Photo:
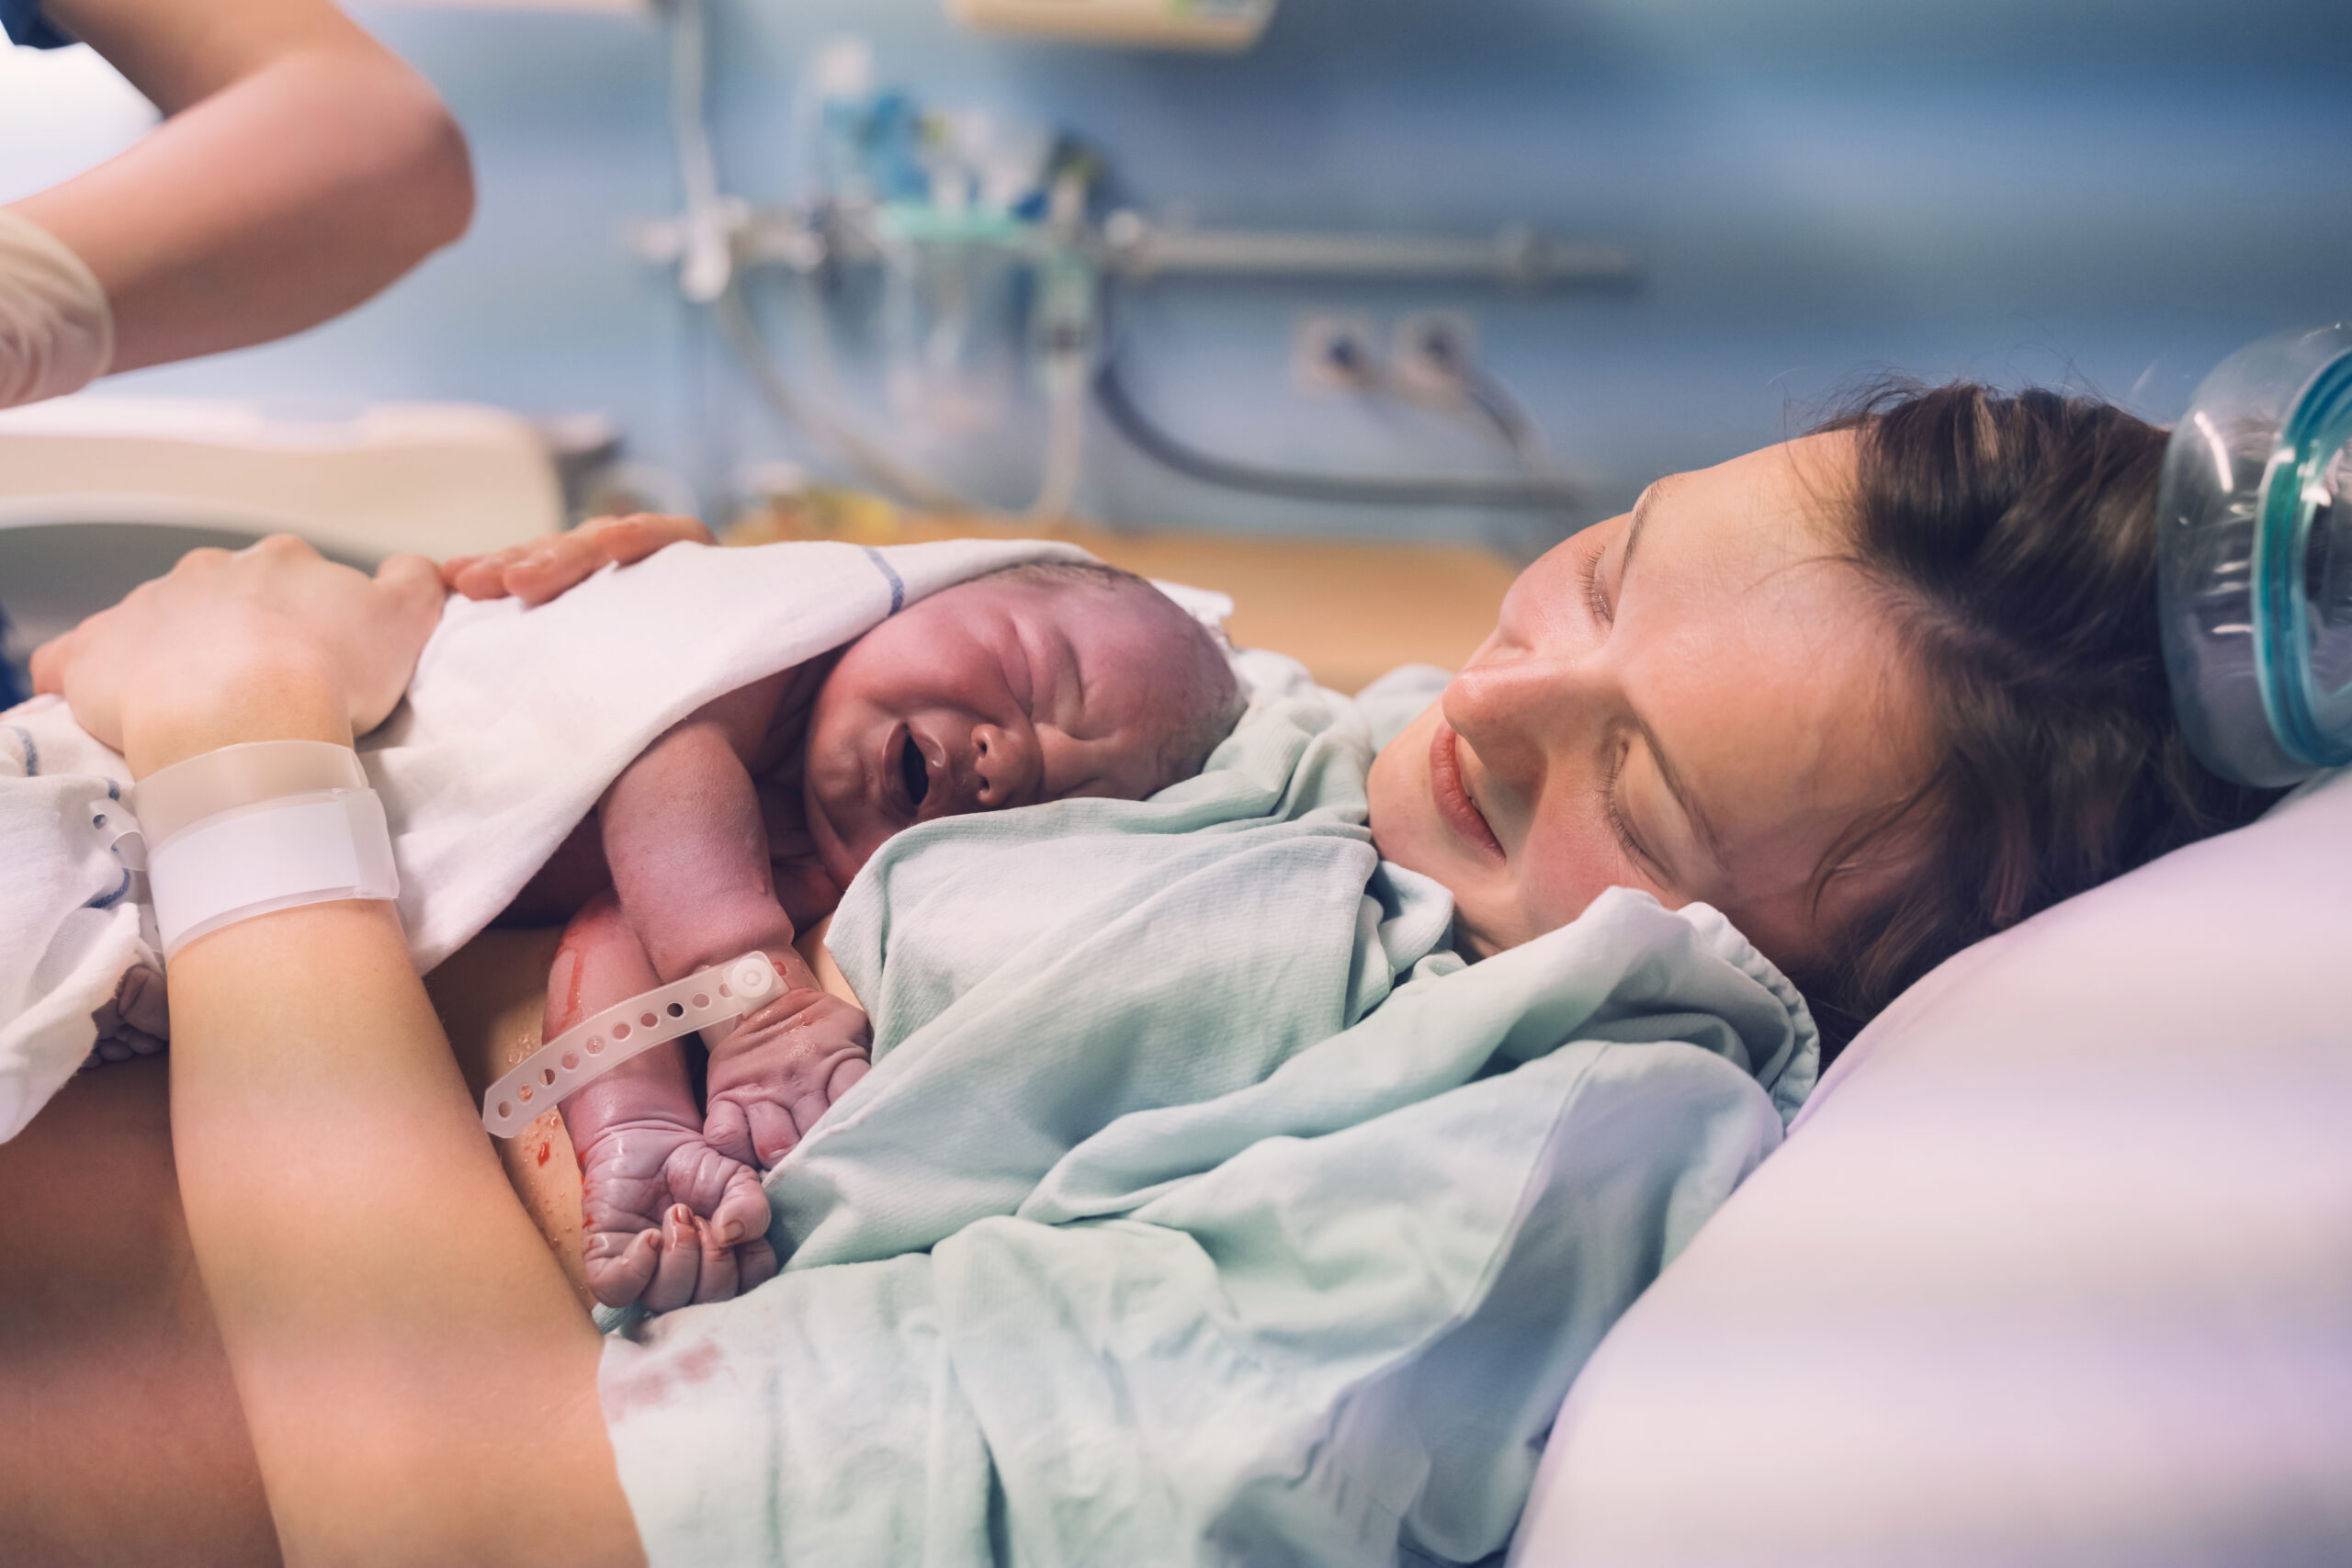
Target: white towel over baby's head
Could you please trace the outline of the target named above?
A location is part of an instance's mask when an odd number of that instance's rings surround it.
[[[730,550],[679,544],[624,570],[609,570],[549,604],[527,610],[514,601],[452,602],[421,660],[404,705],[360,746],[363,761],[386,803],[401,883],[401,915],[420,968],[435,966],[507,906],[625,767],[668,728],[716,696],[843,646],[912,601],[977,576],[1031,560],[1087,558],[1074,547],[1037,541],[956,540],[883,548],[832,542],[786,543]]]

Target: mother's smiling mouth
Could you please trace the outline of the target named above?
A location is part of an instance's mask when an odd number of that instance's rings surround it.
[[[1486,856],[1499,863],[1508,859],[1489,825],[1468,793],[1460,768],[1457,733],[1441,717],[1432,733],[1430,758],[1432,792],[1440,816],[1455,833]]]

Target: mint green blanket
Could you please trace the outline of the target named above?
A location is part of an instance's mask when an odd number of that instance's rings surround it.
[[[1351,704],[1327,695],[1260,704],[1201,776],[1143,803],[1081,801],[933,824],[891,841],[843,900],[831,945],[876,1019],[877,1066],[769,1181],[786,1271],[745,1298],[639,1324],[607,1341],[601,1391],[624,1484],[653,1563],[1134,1563],[1477,1560],[1508,1540],[1561,1394],[1603,1331],[1778,1139],[1814,1077],[1815,1035],[1792,988],[1711,909],[1668,912],[1642,894],[1611,892],[1571,927],[1473,967],[1442,947],[1451,905],[1434,884],[1379,862],[1361,824],[1371,736]]]

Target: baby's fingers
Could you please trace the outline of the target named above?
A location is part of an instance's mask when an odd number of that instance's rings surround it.
[[[673,1204],[665,1213],[659,1239],[660,1255],[651,1279],[639,1301],[650,1313],[667,1312],[690,1303],[695,1297],[704,1251],[693,1212],[683,1204]]]
[[[767,1197],[755,1174],[749,1168],[741,1168],[728,1187],[707,1223],[724,1245],[732,1246],[764,1235],[772,1218]]]
[[[812,1076],[814,1086],[793,1096],[789,1105],[791,1118],[800,1136],[806,1137],[830,1110],[870,1069],[870,1061],[864,1048],[845,1048],[820,1064]]]
[[[746,1165],[720,1154],[705,1141],[682,1144],[664,1165],[664,1175],[670,1195],[695,1213],[708,1216],[728,1246],[765,1232],[769,1219],[767,1201],[755,1172]]]
[[[715,1099],[708,1105],[704,1130],[704,1141],[712,1148],[729,1158],[748,1166],[755,1162],[752,1131],[743,1107],[731,1099]]]
[[[705,1140],[710,1146],[733,1158],[763,1170],[772,1168],[797,1145],[801,1134],[793,1114],[762,1089],[748,1094],[739,1091],[714,1098],[709,1104],[705,1127]]]
[[[587,1235],[583,1247],[583,1268],[590,1288],[601,1304],[610,1307],[624,1307],[639,1300],[654,1276],[659,1256],[659,1231],[648,1229],[625,1237],[616,1232],[596,1232]]]
[[[869,1056],[862,1054],[843,1059],[833,1067],[828,1079],[827,1091],[829,1101],[837,1102],[870,1071],[872,1063]]]
[[[741,1244],[736,1249],[738,1275],[737,1294],[746,1294],[778,1273],[778,1262],[775,1249],[762,1238]]]
[[[772,1168],[796,1146],[802,1134],[793,1116],[782,1106],[770,1100],[757,1100],[744,1106],[744,1113],[749,1121],[752,1145],[756,1154],[756,1162],[762,1169]]]
[[[739,1269],[735,1247],[718,1242],[716,1226],[696,1223],[691,1241],[699,1245],[699,1273],[692,1302],[697,1304],[731,1299],[739,1291]]]

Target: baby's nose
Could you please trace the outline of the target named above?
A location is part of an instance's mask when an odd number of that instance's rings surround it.
[[[974,728],[974,797],[978,810],[994,810],[1029,803],[1038,778],[1035,748],[1012,732],[995,726],[983,724]]]

